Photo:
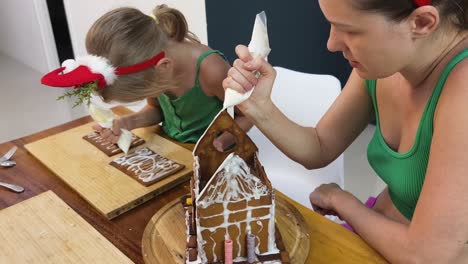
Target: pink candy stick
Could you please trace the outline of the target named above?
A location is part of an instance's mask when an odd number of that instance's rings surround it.
[[[224,246],[225,246],[224,250],[225,256],[224,263],[227,264],[232,264],[233,262],[233,258],[232,254],[233,248],[233,244],[232,240],[225,240]]]

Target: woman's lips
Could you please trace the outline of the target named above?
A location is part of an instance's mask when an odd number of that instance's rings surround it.
[[[354,68],[358,67],[360,65],[359,62],[350,60],[348,60],[350,65]]]
[[[350,65],[355,68],[356,67],[358,67],[360,65],[358,61],[356,61],[349,59],[344,53],[343,55],[345,59],[347,59]]]

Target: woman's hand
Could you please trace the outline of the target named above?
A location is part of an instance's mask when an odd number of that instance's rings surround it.
[[[276,72],[274,68],[262,58],[253,59],[247,47],[239,44],[236,48],[236,54],[240,57],[233,62],[233,67],[229,69],[227,78],[223,82],[223,86],[225,89],[230,88],[242,94],[256,87],[254,91],[248,100],[237,106],[243,112],[248,115],[255,107],[260,106],[271,100],[271,90],[276,76]],[[259,73],[259,77],[256,76],[256,72]]]
[[[100,133],[103,140],[110,142],[114,144],[117,143],[118,140],[121,134],[121,129],[131,130],[131,129],[128,125],[125,119],[121,117],[118,117],[113,120],[113,125],[111,129],[101,127],[99,124],[95,123],[92,127],[94,130]]]
[[[334,202],[337,196],[342,195],[347,195],[348,193],[343,190],[335,183],[331,183],[327,184],[323,184],[318,187],[310,194],[309,198],[312,205],[314,211],[322,215],[333,215],[337,216],[341,218],[336,211],[336,206]]]

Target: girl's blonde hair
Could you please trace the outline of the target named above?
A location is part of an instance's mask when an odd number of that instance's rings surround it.
[[[127,7],[115,9],[105,14],[94,23],[88,32],[86,38],[86,47],[89,54],[100,56],[108,59],[114,67],[132,65],[149,59],[167,48],[168,39],[179,42],[186,40],[199,43],[198,38],[188,30],[188,26],[184,16],[180,11],[165,5],[159,5],[153,10],[153,14],[156,18],[146,15],[137,9]],[[155,67],[151,67],[140,72],[126,75],[120,75],[113,84],[98,90],[99,95],[107,102],[112,101],[131,102],[154,96],[178,84],[175,80],[164,79],[157,75]]]

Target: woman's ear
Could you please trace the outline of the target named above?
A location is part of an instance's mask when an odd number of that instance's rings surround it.
[[[433,6],[427,5],[429,6],[424,6],[420,7],[413,11],[409,18],[410,25],[412,34],[414,38],[423,38],[428,36],[434,32],[437,28],[440,22],[439,11]]]

